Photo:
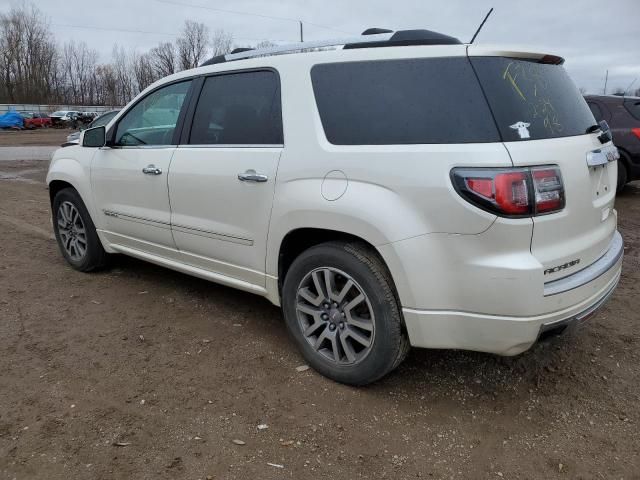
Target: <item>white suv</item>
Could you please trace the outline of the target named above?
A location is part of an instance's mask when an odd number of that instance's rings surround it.
[[[64,258],[76,269],[87,272],[103,265],[110,253],[123,253],[202,278],[261,295],[283,308],[287,327],[307,362],[326,376],[348,384],[366,384],[382,377],[402,362],[410,346],[477,350],[511,356],[525,351],[542,336],[583,320],[607,300],[620,278],[623,248],[614,207],[618,157],[605,125],[598,125],[556,56],[463,44],[451,37],[423,30],[365,35],[349,41],[308,43],[216,57],[198,69],[177,73],[148,87],[106,126],[84,131],[81,144],[56,151],[47,176],[52,205],[54,230]]]

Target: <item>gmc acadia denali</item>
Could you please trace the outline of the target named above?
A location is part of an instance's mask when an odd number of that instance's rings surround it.
[[[616,229],[615,199],[618,155],[605,122],[598,123],[562,66],[563,59],[553,55],[465,44],[454,38],[424,29],[393,32],[375,29],[354,39],[239,51],[211,59],[201,67],[166,77],[146,89],[105,126],[84,131],[79,144],[56,151],[48,173],[54,230],[61,252],[73,268],[88,272],[104,265],[109,254],[126,254],[199,277],[261,295],[283,308],[286,326],[307,362],[321,373],[340,382],[357,385],[371,383],[394,369],[406,356],[409,346],[474,350],[506,355],[519,355],[544,335],[585,319],[611,295],[620,277],[624,242]]]

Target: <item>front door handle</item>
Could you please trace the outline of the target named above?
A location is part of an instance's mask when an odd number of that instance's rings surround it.
[[[162,174],[162,170],[154,165],[152,164],[151,164],[146,167],[143,168],[142,171],[145,174],[154,175],[158,175]]]
[[[255,170],[251,169],[243,173],[238,173],[238,178],[240,181],[251,182],[256,182],[260,183],[263,182],[267,182],[268,176],[263,174],[257,173]]]

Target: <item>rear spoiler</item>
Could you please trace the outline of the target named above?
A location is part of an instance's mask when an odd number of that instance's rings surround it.
[[[555,55],[536,52],[532,52],[524,50],[516,50],[509,48],[499,46],[483,45],[474,45],[467,45],[467,56],[496,56],[536,61],[539,63],[560,65],[565,62],[565,58]]]

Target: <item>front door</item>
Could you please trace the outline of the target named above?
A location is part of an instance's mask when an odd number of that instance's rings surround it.
[[[98,150],[93,158],[91,172],[92,189],[100,218],[99,224],[108,241],[114,244],[165,256],[167,248],[175,249],[170,226],[170,207],[167,180],[171,160],[176,148],[178,134],[176,126],[192,81],[185,81],[162,87],[150,93],[125,113],[111,129],[108,135],[109,145]]]
[[[208,77],[205,81],[194,113],[188,138],[176,150],[170,167],[169,184],[172,211],[171,222],[176,245],[183,255],[182,261],[217,273],[256,285],[264,286],[266,243],[278,165],[283,143],[279,82],[278,75],[272,71],[250,71]]]

